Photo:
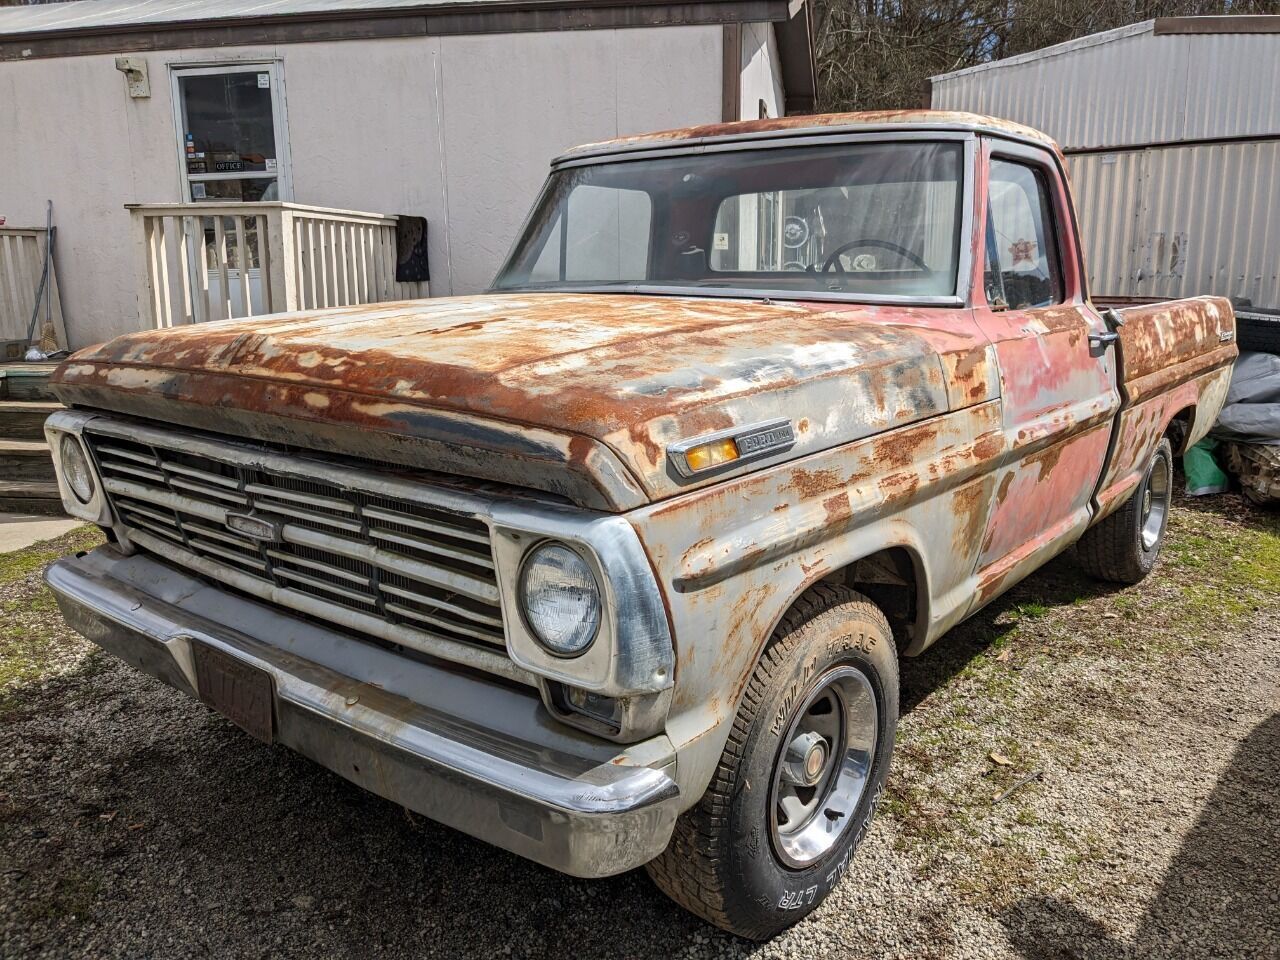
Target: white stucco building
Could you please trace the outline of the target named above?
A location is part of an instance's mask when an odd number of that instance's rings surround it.
[[[246,292],[256,311],[429,292],[428,287],[376,277],[380,236],[394,236],[394,221],[310,214],[287,203],[426,219],[430,295],[473,292],[486,287],[531,204],[552,156],[575,144],[662,128],[806,111],[815,97],[810,15],[804,0],[602,1],[589,6],[543,0],[82,0],[70,3],[0,9],[0,231],[44,226],[46,200],[53,200],[58,286],[70,346],[80,346],[145,326],[243,313]],[[0,297],[0,340],[22,336],[30,309]],[[237,201],[268,202],[243,215],[209,216],[208,211]],[[189,204],[184,208],[129,212],[135,204]],[[288,278],[267,277],[288,261]],[[243,277],[235,251],[247,250]]]

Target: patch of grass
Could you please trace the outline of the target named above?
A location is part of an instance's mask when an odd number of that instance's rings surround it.
[[[1115,724],[1131,725],[1137,719],[1128,684],[1136,678],[1179,670],[1179,659],[1227,642],[1232,630],[1267,610],[1280,611],[1280,516],[1254,510],[1236,499],[1223,497],[1212,502],[1176,500],[1160,567],[1139,585],[1124,588],[1091,582],[1064,556],[956,629],[918,662],[904,661],[903,670],[913,689],[912,705],[899,722],[899,747],[882,808],[893,825],[895,845],[928,875],[942,869],[949,883],[987,904],[1005,904],[1030,894],[1055,895],[1117,882],[1105,865],[1112,852],[1106,843],[1063,818],[1052,802],[1055,779],[1086,767]],[[994,798],[1034,771],[1045,771],[1045,783],[1030,782],[997,804]],[[991,761],[992,751],[1009,764]]]
[[[1044,603],[1034,601],[1030,601],[1019,604],[1015,609],[1020,618],[1039,618],[1044,616],[1050,612],[1052,608],[1048,605]]]
[[[0,717],[10,714],[19,703],[23,689],[65,669],[68,664],[81,660],[89,645],[69,630],[63,622],[52,593],[35,576],[48,564],[63,556],[100,545],[104,538],[96,528],[85,526],[54,540],[44,541],[22,550],[0,555]]]
[[[96,527],[85,525],[57,539],[42,541],[22,550],[0,554],[0,587],[7,586],[43,569],[47,564],[69,554],[99,546],[104,542],[102,534]]]

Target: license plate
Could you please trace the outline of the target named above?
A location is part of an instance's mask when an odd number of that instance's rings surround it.
[[[252,736],[266,743],[271,743],[273,738],[273,682],[270,674],[204,643],[193,640],[191,646],[199,697],[206,704],[223,715]]]

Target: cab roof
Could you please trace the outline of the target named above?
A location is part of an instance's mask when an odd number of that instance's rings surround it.
[[[1057,144],[1042,131],[1007,120],[965,112],[913,109],[804,115],[693,126],[614,139],[575,147],[558,158],[556,162],[576,160],[591,156],[725,141],[760,139],[774,133],[787,135],[809,132],[817,134],[853,133],[899,125],[905,130],[961,130],[992,134],[1046,146],[1057,153]]]

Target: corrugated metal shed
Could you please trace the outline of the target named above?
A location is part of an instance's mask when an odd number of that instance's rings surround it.
[[[1156,28],[1170,21],[1152,20],[932,78],[932,106],[937,109],[971,111],[1011,119],[1046,131],[1067,150],[1111,148],[1195,140],[1277,135],[1280,131],[1280,33],[1169,33]],[[1177,18],[1182,22],[1202,19],[1220,22],[1222,18]],[[1280,17],[1260,18],[1280,24]]]
[[[979,112],[1015,120],[1049,133],[1066,151],[1084,239],[1091,290],[1100,296],[1173,297],[1210,293],[1249,299],[1255,306],[1280,307],[1280,17],[1207,17],[1152,20],[934,78],[930,99],[933,108]]]
[[[1280,141],[1206,144],[1187,147],[1073,155],[1067,158],[1086,250],[1090,289],[1100,295],[1171,298],[1209,293],[1248,299],[1256,306],[1280,306]]]

